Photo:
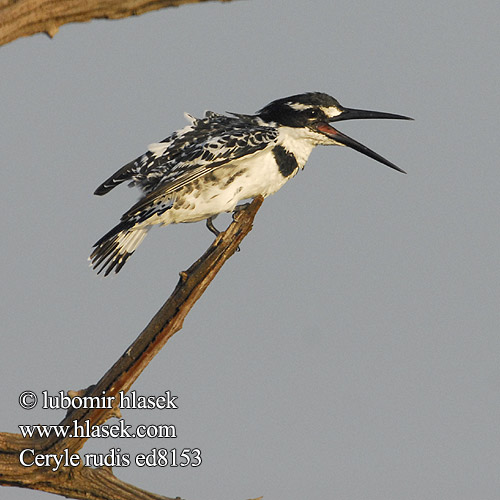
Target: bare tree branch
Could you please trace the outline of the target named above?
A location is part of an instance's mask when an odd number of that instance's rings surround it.
[[[53,38],[61,25],[72,22],[87,22],[93,19],[105,18],[110,19],[117,19],[142,14],[149,11],[191,3],[203,2],[207,0],[68,0],[0,0],[0,45],[8,43],[18,38],[44,32]],[[223,2],[227,2],[232,0],[218,0]]]
[[[180,279],[173,293],[134,342],[98,382],[78,394],[92,397],[117,396],[120,391],[127,392],[146,366],[176,332],[182,328],[184,319],[226,261],[232,256],[252,227],[253,220],[263,201],[259,195],[249,206],[235,215],[233,223],[219,235],[205,253],[186,271],[180,273]],[[172,500],[167,497],[156,495],[127,484],[115,477],[110,468],[65,467],[53,472],[50,467],[24,467],[20,462],[19,454],[28,448],[36,453],[60,455],[64,453],[75,454],[82,448],[88,438],[57,438],[54,434],[47,438],[23,438],[20,434],[0,433],[0,485],[22,487],[45,491],[77,499],[108,500]],[[100,425],[112,416],[119,414],[119,409],[115,408],[80,408],[71,410],[59,425],[72,425],[76,419],[78,426],[88,422],[88,426]]]

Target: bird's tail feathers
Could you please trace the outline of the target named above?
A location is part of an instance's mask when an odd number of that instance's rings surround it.
[[[95,190],[94,194],[100,196],[104,195],[110,191],[115,187],[125,181],[133,179],[134,168],[136,167],[136,159],[121,168],[105,181]]]
[[[131,227],[129,222],[122,222],[110,231],[97,242],[94,246],[94,250],[90,256],[91,265],[93,269],[96,269],[99,275],[104,270],[104,276],[109,275],[112,271],[118,273],[132,254],[144,239],[149,229],[148,227]]]

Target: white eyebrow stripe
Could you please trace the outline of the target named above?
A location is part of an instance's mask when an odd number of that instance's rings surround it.
[[[339,116],[343,111],[335,106],[320,106],[320,109],[324,112],[327,117],[334,117]],[[287,102],[286,105],[293,109],[297,111],[301,111],[309,109],[316,107],[316,106],[309,104],[296,103],[292,102]]]
[[[300,111],[313,108],[314,106],[309,104],[295,103],[291,102],[287,102],[286,105],[295,110]]]

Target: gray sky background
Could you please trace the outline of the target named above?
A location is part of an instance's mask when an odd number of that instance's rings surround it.
[[[53,41],[44,35],[18,40],[0,49],[2,116],[0,146],[2,153],[2,321],[0,430],[16,432],[18,423],[59,423],[65,411],[22,410],[16,401],[22,390],[58,392],[94,384],[135,338],[173,289],[179,276],[208,246],[212,237],[202,223],[153,230],[119,275],[111,279],[97,278],[86,263],[91,247],[138,198],[138,192],[122,187],[102,198],[92,196],[95,188],[114,171],[184,124],[183,111],[199,116],[206,110],[252,113],[274,99],[316,89],[332,94],[346,106],[411,115],[416,122],[366,121],[342,123],[339,128],[408,171],[407,177],[346,148],[316,148],[303,172],[265,202],[248,237],[199,302],[179,331],[132,387],[140,394],[162,395],[166,389],[178,396],[178,411],[123,411],[127,424],[169,423],[177,425],[177,440],[92,440],[83,453],[117,447],[132,455],[156,447],[201,448],[203,461],[201,468],[116,468],[115,473],[126,481],[161,494],[193,500],[212,499],[280,498],[497,500],[500,492],[500,322],[498,117],[500,109],[500,5],[497,1],[420,3],[412,1],[249,1],[209,3],[150,13],[137,18],[63,26]],[[11,500],[52,498],[45,493],[2,488],[1,497]]]

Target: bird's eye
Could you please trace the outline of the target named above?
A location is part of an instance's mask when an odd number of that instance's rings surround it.
[[[318,110],[314,108],[313,108],[306,110],[306,114],[308,118],[316,118],[319,114]]]

